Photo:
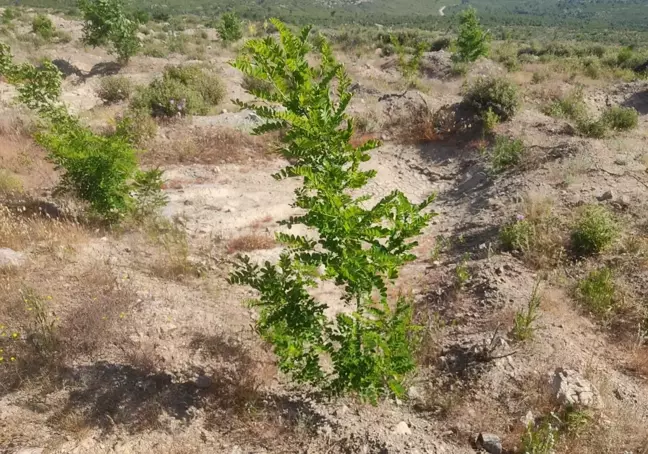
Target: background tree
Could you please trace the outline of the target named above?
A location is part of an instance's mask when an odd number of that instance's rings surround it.
[[[120,62],[127,63],[131,57],[137,53],[141,46],[140,40],[137,36],[138,22],[129,18],[125,11],[123,0],[79,0],[78,5],[84,16],[83,43],[93,46],[111,45],[111,51],[117,55]]]
[[[243,35],[241,22],[235,12],[230,12],[222,15],[219,22],[216,27],[220,37],[225,42],[234,42],[242,38]]]
[[[456,52],[454,56],[455,61],[464,62],[472,62],[478,59],[479,57],[488,55],[490,38],[489,33],[483,30],[480,25],[476,10],[472,6],[460,13],[460,28],[459,35],[456,42]]]
[[[282,233],[276,236],[286,247],[278,263],[259,266],[246,257],[241,257],[230,278],[230,282],[252,286],[261,295],[252,305],[261,309],[257,327],[262,336],[273,345],[282,371],[290,373],[295,380],[312,384],[334,394],[353,392],[372,400],[385,393],[403,394],[402,380],[415,366],[413,358],[416,327],[412,326],[410,304],[401,296],[389,301],[387,288],[398,275],[400,267],[416,257],[410,251],[417,243],[410,238],[421,233],[432,215],[422,213],[434,197],[414,205],[399,191],[394,191],[369,208],[370,196],[353,196],[377,174],[374,170],[360,170],[360,164],[370,159],[368,152],[380,144],[372,140],[355,148],[350,142],[354,130],[353,120],[344,112],[352,97],[349,79],[342,65],[336,62],[326,38],[317,39],[318,67],[308,64],[310,26],[295,35],[280,21],[272,20],[280,35],[279,42],[272,38],[249,40],[234,66],[246,75],[267,82],[248,90],[264,103],[238,104],[256,112],[266,122],[254,130],[255,134],[283,130],[281,152],[292,164],[273,176],[278,179],[301,177],[303,184],[295,192],[294,206],[303,213],[280,223],[289,227],[300,224],[317,234],[312,237]],[[342,301],[351,307],[333,318],[326,315],[327,306],[310,295],[308,290],[324,280],[333,281],[342,291]]]

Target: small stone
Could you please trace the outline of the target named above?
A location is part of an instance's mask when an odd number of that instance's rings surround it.
[[[229,113],[228,112],[228,110],[226,109],[222,109],[222,113],[225,114]]]
[[[196,378],[195,383],[196,387],[200,389],[205,389],[210,388],[213,382],[212,378],[205,375],[201,375]]]
[[[342,416],[348,414],[350,410],[346,405],[341,405],[343,406],[339,408],[334,411],[334,416]]]
[[[0,248],[0,268],[14,268],[22,266],[26,260],[26,256],[22,252],[18,252],[8,248]]]
[[[412,434],[411,430],[408,425],[405,421],[402,421],[398,423],[394,429],[394,433],[401,435],[410,435]]]
[[[618,156],[615,160],[614,162],[616,165],[623,166],[627,165],[627,160],[626,158],[622,156]]]
[[[408,398],[413,401],[420,400],[423,398],[423,395],[419,388],[415,386],[411,386],[408,390]]]
[[[600,196],[597,197],[597,200],[602,201],[610,200],[614,199],[614,193],[610,190],[608,190]]]
[[[631,200],[629,196],[627,195],[623,195],[616,200],[616,204],[623,208],[628,208],[631,204]]]
[[[502,446],[501,441],[499,437],[493,434],[484,433],[480,433],[477,439],[477,444],[487,452],[491,454],[502,454]]]

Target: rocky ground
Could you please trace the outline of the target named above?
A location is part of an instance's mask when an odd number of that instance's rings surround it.
[[[412,111],[424,105],[429,112],[460,102],[462,79],[452,77],[447,53],[427,54],[419,88],[404,91],[392,57],[340,55],[355,82],[352,113],[367,124],[365,136],[384,140],[367,165],[379,173],[368,189],[376,198],[398,187],[415,202],[436,192],[435,218],[420,240],[418,260],[406,267],[397,288],[413,297],[418,321],[426,327],[418,374],[411,379],[408,401],[386,400],[374,406],[351,399],[329,401],[292,384],[277,372],[272,354],[251,329],[256,315],[244,305],[250,293],[225,282],[233,252],[246,251],[255,259],[275,258],[280,250],[272,239],[278,222],[292,214],[291,202],[297,182],[273,180],[270,174],[286,164],[247,133],[260,120],[226,100],[217,114],[163,123],[141,162],[164,169],[169,202],[163,212],[168,224],[107,230],[81,224],[55,214],[67,203],[50,196],[58,175],[34,143],[6,84],[0,83],[3,112],[0,139],[0,166],[20,179],[24,199],[35,200],[54,214],[46,218],[15,214],[15,197],[6,197],[0,223],[0,322],[18,313],[26,288],[38,292],[60,331],[75,339],[63,365],[19,376],[17,383],[0,385],[0,453],[429,453],[442,454],[519,452],[525,426],[571,404],[588,414],[583,429],[564,436],[554,449],[561,453],[648,453],[648,360],[644,326],[632,310],[646,304],[646,199],[648,84],[642,82],[602,84],[598,81],[550,79],[530,86],[530,67],[510,76],[522,85],[524,105],[513,121],[497,126],[497,133],[524,139],[527,151],[520,166],[497,176],[490,172],[476,132],[427,140],[402,135],[402,122],[413,122]],[[497,233],[506,220],[549,207],[561,228],[571,224],[580,206],[591,203],[605,205],[617,215],[624,235],[608,255],[580,262],[554,257],[525,257],[501,251]],[[43,56],[64,60],[79,72],[65,77],[64,101],[92,125],[103,126],[126,105],[103,106],[95,92],[103,69],[113,60],[102,50],[78,46],[80,23],[52,16],[73,37],[69,44],[17,50],[19,57],[34,59]],[[566,121],[545,116],[541,108],[547,90],[566,90],[582,82],[592,112],[610,103],[635,107],[641,115],[638,129],[601,140],[575,136]],[[594,317],[573,298],[574,282],[599,262],[617,264],[626,309],[605,320]],[[227,64],[235,52],[214,42],[205,59],[220,72],[230,98],[245,98],[241,75]],[[185,62],[188,57],[174,53],[167,58],[139,57],[118,73],[145,84],[168,64]],[[538,282],[541,301],[533,339],[519,343],[511,333],[516,311],[524,311]],[[506,73],[503,67],[483,59],[465,77]],[[333,311],[344,310],[333,290],[321,290]],[[460,270],[468,276],[458,284]]]

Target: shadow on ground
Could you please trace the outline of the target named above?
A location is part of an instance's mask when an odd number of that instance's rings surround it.
[[[57,412],[49,416],[47,425],[65,431],[66,420],[83,421],[82,426],[99,430],[104,433],[121,431],[133,434],[151,430],[164,430],[170,419],[185,425],[191,422],[200,414],[204,416],[204,428],[222,433],[240,433],[247,443],[272,446],[276,437],[284,437],[280,443],[305,441],[321,425],[328,422],[314,410],[308,399],[291,398],[260,388],[257,375],[259,364],[242,345],[219,336],[196,336],[189,348],[199,349],[212,359],[212,371],[198,379],[184,380],[177,377],[191,374],[173,374],[131,364],[123,364],[104,361],[75,367],[41,370],[40,378],[46,376],[51,390],[64,388],[69,390]]]

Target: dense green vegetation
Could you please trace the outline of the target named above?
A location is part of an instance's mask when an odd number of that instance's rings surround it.
[[[259,20],[276,17],[295,24],[312,23],[319,25],[337,25],[348,23],[371,25],[395,25],[429,29],[443,30],[457,26],[457,14],[467,6],[467,2],[449,4],[443,0],[428,2],[420,0],[377,0],[362,2],[351,0],[262,0],[256,1],[214,0],[169,0],[161,4],[152,0],[131,1],[131,9],[149,11],[153,19],[166,19],[169,15],[190,13],[214,17],[229,11],[235,11],[243,18]],[[641,41],[646,37],[633,31],[648,31],[648,23],[645,19],[646,0],[597,0],[592,2],[583,0],[549,0],[541,2],[530,0],[471,0],[469,4],[477,9],[482,23],[493,31],[496,38],[502,26],[509,29],[505,32],[514,38],[537,38],[595,39],[608,42],[612,40],[629,44]],[[70,12],[75,10],[76,0],[24,0],[20,3],[29,6],[44,6]],[[0,5],[14,5],[13,0],[0,0]],[[440,16],[438,10],[445,5],[445,16]]]

